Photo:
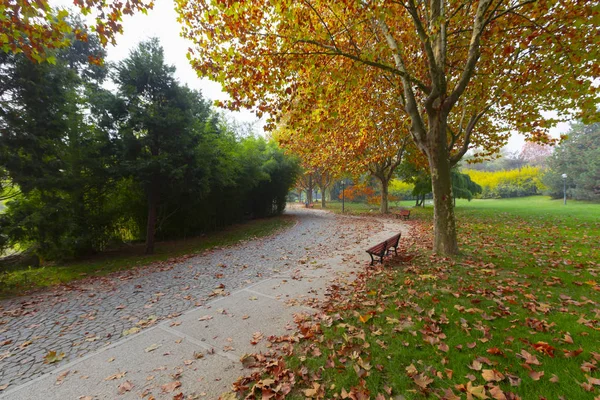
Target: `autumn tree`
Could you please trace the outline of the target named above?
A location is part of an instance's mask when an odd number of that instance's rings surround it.
[[[232,98],[227,104],[230,108],[255,107],[259,113],[268,112],[276,118],[294,106],[295,95],[310,90],[320,93],[323,74],[338,80],[359,74],[363,66],[390,74],[389,88],[401,91],[396,115],[410,120],[410,133],[417,147],[426,154],[432,179],[434,198],[434,251],[452,255],[458,252],[450,170],[473,145],[488,151],[507,138],[501,133],[510,128],[522,132],[533,140],[545,141],[547,129],[557,121],[543,119],[542,110],[557,109],[560,120],[576,116],[587,118],[598,102],[598,87],[592,83],[600,74],[597,34],[597,2],[590,0],[555,0],[533,1],[480,0],[476,3],[464,0],[447,0],[382,2],[261,0],[231,1],[209,0],[197,1],[177,0],[178,10],[185,25],[183,34],[197,44],[190,52],[191,64],[200,72],[221,83]],[[337,102],[353,102],[341,92]]]
[[[0,47],[3,52],[17,54],[22,53],[31,60],[39,62],[47,60],[51,63],[56,62],[55,49],[66,48],[76,41],[88,41],[88,26],[75,27],[68,22],[70,15],[69,10],[52,8],[47,0],[28,1],[24,0],[3,0],[0,9],[2,13],[0,20]],[[113,0],[74,0],[74,4],[79,8],[84,15],[94,14],[96,18],[94,26],[90,27],[103,45],[110,43],[114,45],[116,34],[123,32],[121,20],[124,15],[131,15],[136,12],[145,12],[153,7],[153,1],[137,0],[127,0],[123,1]],[[102,53],[89,54],[89,60],[98,63],[103,57]]]
[[[326,192],[331,186],[335,182],[335,177],[332,172],[328,171],[329,170],[323,168],[321,169],[317,169],[313,174],[314,180],[317,186],[321,192],[321,202],[322,208],[326,208]]]
[[[306,202],[309,204],[313,202],[313,193],[315,184],[312,171],[303,170],[305,171],[301,174],[300,174],[297,180],[296,184],[299,189],[306,192]]]
[[[378,73],[374,76],[366,73],[358,79],[349,79],[338,81],[329,79],[324,75],[321,89],[318,95],[312,91],[297,95],[294,101],[296,106],[290,109],[280,123],[284,128],[279,127],[274,136],[282,146],[296,154],[317,170],[330,174],[350,173],[357,176],[367,172],[380,182],[380,213],[388,213],[388,187],[397,167],[402,163],[406,154],[418,155],[415,148],[409,144],[409,128],[407,119],[398,118],[396,114],[400,93],[386,90],[387,76]],[[350,103],[335,101],[340,93],[354,100]]]

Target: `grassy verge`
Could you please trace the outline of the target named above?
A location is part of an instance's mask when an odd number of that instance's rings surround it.
[[[326,312],[309,321],[299,320],[299,343],[285,361],[286,369],[265,367],[272,382],[263,375],[255,386],[254,393],[275,393],[274,398],[431,399],[598,399],[600,395],[600,247],[600,205],[573,203],[566,206],[541,197],[515,200],[490,200],[459,203],[456,209],[462,255],[453,259],[432,256],[429,251],[431,240],[431,209],[416,210],[411,241],[403,240],[405,256],[391,261],[385,266],[367,270],[354,285],[334,295],[324,306]],[[278,386],[287,390],[292,385],[291,392],[283,397]],[[295,377],[295,385],[289,377],[290,371]]]
[[[35,268],[18,269],[0,272],[0,297],[6,297],[18,295],[32,290],[69,282],[86,277],[104,276],[112,272],[139,267],[155,262],[198,253],[213,247],[232,245],[241,241],[270,235],[281,229],[291,226],[295,221],[291,217],[283,216],[273,218],[256,220],[233,226],[225,230],[194,238],[183,240],[156,243],[155,255],[144,255],[144,246],[140,245],[101,254],[89,259],[50,266]]]

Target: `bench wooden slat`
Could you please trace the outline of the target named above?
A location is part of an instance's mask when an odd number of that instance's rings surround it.
[[[383,259],[388,253],[392,248],[397,256],[397,250],[398,244],[402,233],[398,233],[390,238],[366,250],[366,251],[371,257],[371,265],[373,265],[376,260],[375,260],[374,256],[379,257],[379,261],[383,264]]]
[[[401,219],[408,220],[410,215],[410,210],[401,210],[396,213],[395,212],[396,218]]]

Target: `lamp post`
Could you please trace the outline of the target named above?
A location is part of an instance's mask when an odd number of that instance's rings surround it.
[[[565,206],[567,201],[566,190],[566,182],[567,174],[564,174],[563,172],[562,176],[563,180],[563,184],[564,200],[564,204]]]
[[[345,179],[343,179],[342,182],[342,213],[344,213],[345,209]]]

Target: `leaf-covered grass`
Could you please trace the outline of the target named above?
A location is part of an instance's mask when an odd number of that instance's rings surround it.
[[[271,218],[260,219],[233,226],[224,230],[189,239],[156,243],[155,254],[145,256],[143,243],[136,245],[110,252],[103,253],[88,259],[35,268],[21,268],[0,272],[0,297],[6,297],[19,295],[32,290],[69,282],[79,279],[98,276],[103,276],[116,271],[140,267],[153,263],[183,256],[196,254],[211,248],[231,245],[241,241],[270,235],[281,229],[291,226],[294,222],[293,218],[285,216]]]
[[[286,359],[287,367],[296,373],[296,386],[287,398],[418,399],[599,399],[600,392],[600,204],[550,202],[547,198],[459,202],[456,210],[462,254],[454,259],[432,256],[429,251],[431,240],[431,209],[420,209],[411,214],[412,239],[402,239],[403,256],[365,272],[355,284],[325,304],[326,312],[300,327],[301,332],[321,332],[310,338],[301,340],[293,354]]]

